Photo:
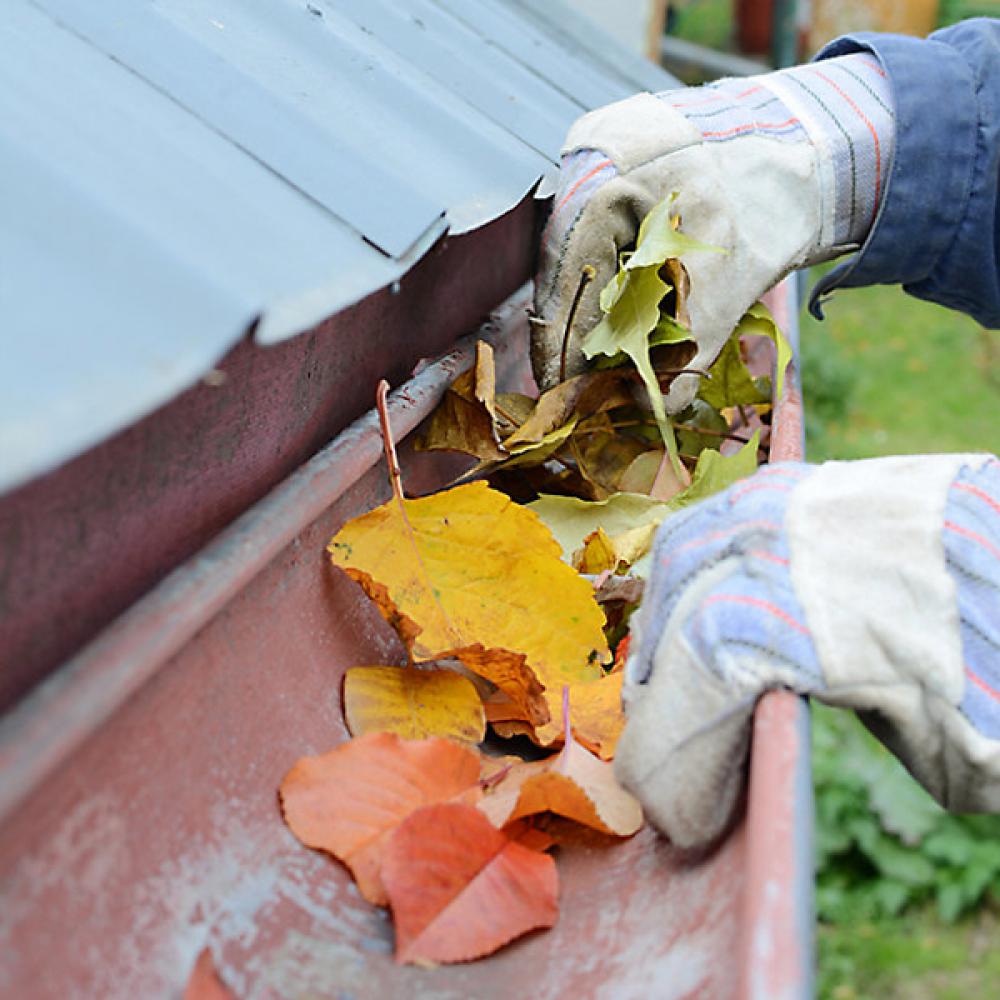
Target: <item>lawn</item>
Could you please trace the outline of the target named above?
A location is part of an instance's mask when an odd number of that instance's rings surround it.
[[[984,450],[1000,451],[1000,334],[985,331],[967,317],[915,299],[893,286],[839,291],[825,307],[827,319],[823,324],[806,315],[802,318],[801,339],[805,366],[807,418],[809,422],[808,452],[810,460],[861,458],[887,454]]]

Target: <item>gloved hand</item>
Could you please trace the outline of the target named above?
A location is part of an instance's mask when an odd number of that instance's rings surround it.
[[[730,820],[744,780],[753,706],[765,690],[783,686],[836,706],[851,707],[944,807],[958,811],[1000,811],[1000,462],[988,455],[946,455],[889,458],[813,466],[795,463],[772,465],[714,497],[663,522],[656,539],[651,573],[630,646],[623,689],[627,721],[614,764],[619,780],[641,799],[647,817],[681,847],[701,845],[714,839]]]
[[[745,310],[792,269],[833,257],[862,243],[873,221],[892,154],[895,133],[888,82],[874,57],[864,52],[790,70],[657,95],[641,94],[586,114],[573,125],[566,140],[553,212],[543,234],[533,322],[532,362],[539,385],[546,389],[558,380],[567,320],[585,265],[592,265],[597,275],[583,291],[567,345],[566,375],[578,374],[584,364],[579,342],[600,319],[599,293],[616,271],[619,251],[634,242],[639,223],[654,205],[676,191],[674,207],[684,232],[727,253],[693,251],[680,257],[691,282],[686,308],[698,350],[690,367],[704,369],[711,364]],[[685,374],[675,379],[665,400],[669,413],[683,409],[697,392],[697,374]]]

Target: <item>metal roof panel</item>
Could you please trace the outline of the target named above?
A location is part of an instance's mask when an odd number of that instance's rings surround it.
[[[290,337],[401,277],[441,234],[475,229],[513,207],[555,161],[565,131],[579,113],[648,85],[629,58],[610,70],[569,27],[575,17],[558,2],[541,4],[545,17],[514,0],[125,0],[7,0],[0,28],[0,176],[6,205],[0,219],[0,492],[56,466],[139,418],[196,381],[251,327],[262,344]],[[649,72],[668,87],[671,78],[652,67]]]

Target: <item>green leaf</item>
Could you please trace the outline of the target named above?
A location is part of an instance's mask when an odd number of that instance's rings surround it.
[[[675,467],[679,471],[676,443],[667,417],[658,381],[649,356],[649,334],[656,327],[660,317],[659,304],[669,287],[659,276],[655,266],[626,271],[624,281],[610,310],[597,326],[586,335],[581,345],[584,354],[589,360],[600,354],[613,358],[621,351],[630,357],[644,383],[652,410],[665,445]]]
[[[670,208],[677,195],[674,193],[661,201],[647,214],[640,225],[635,252],[628,260],[624,267],[630,270],[654,265],[659,268],[667,259],[679,258],[683,254],[697,251],[721,253],[726,252],[721,248],[703,243],[673,228],[670,212]]]
[[[622,265],[613,277],[600,292],[599,303],[603,312],[608,313],[619,300],[625,287],[628,274]]]
[[[702,450],[707,448],[718,451],[723,440],[720,435],[728,432],[729,427],[725,419],[716,409],[697,397],[686,409],[676,415],[674,428],[680,450],[687,454],[699,454]],[[703,429],[707,433],[700,433]]]
[[[898,915],[911,899],[912,895],[911,888],[900,882],[889,879],[879,879],[874,883],[872,891],[873,899],[878,909],[882,914],[892,917]]]
[[[886,835],[880,834],[865,852],[883,875],[912,887],[921,887],[934,885],[936,874],[935,866],[916,850],[903,847]]]
[[[660,345],[677,343],[692,339],[691,331],[681,323],[672,317],[662,314],[655,328],[649,336],[649,347],[652,348]]]
[[[782,392],[786,370],[793,356],[793,352],[790,344],[778,327],[768,309],[762,302],[759,301],[748,309],[737,325],[735,334],[740,336],[747,335],[766,336],[774,342],[776,347],[776,386],[775,399],[779,399]]]
[[[725,344],[716,360],[709,369],[710,378],[703,381],[699,390],[699,398],[718,409],[729,406],[748,405],[770,402],[770,385],[762,386],[752,377],[743,360],[740,348],[740,330],[739,326]]]
[[[937,893],[937,906],[940,917],[945,923],[953,923],[960,915],[964,907],[964,894],[960,885],[951,883],[940,888]]]
[[[750,440],[735,454],[725,456],[716,451],[708,450],[702,451],[699,456],[690,486],[681,493],[671,499],[669,503],[673,509],[685,507],[723,490],[739,480],[753,474],[757,468],[757,458],[759,431],[755,431]]]
[[[650,524],[659,524],[669,513],[672,508],[670,502],[656,501],[646,495],[620,492],[603,501],[587,501],[572,497],[545,495],[527,505],[547,526],[560,545],[567,560],[581,547],[585,538],[600,527],[611,537],[628,530]]]
[[[906,844],[913,846],[918,844],[936,828],[946,813],[894,758],[880,754],[871,767],[868,785],[871,808],[878,814],[884,829],[896,835]]]

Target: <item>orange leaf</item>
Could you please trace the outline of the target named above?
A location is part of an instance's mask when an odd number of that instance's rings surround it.
[[[223,983],[216,970],[210,949],[205,947],[199,955],[184,991],[183,1000],[234,1000],[234,996]]]
[[[625,719],[621,701],[623,675],[619,672],[609,674],[594,682],[570,686],[572,731],[577,741],[604,760],[613,760],[618,740],[624,727]],[[548,726],[539,733],[544,740],[547,736]]]
[[[541,745],[536,738],[535,729],[530,723],[522,720],[498,720],[491,723],[491,727],[498,737],[508,739],[525,736],[537,745]]]
[[[547,831],[534,826],[530,820],[522,819],[509,824],[505,827],[503,831],[509,839],[533,850],[544,852],[556,844],[556,839]]]
[[[524,716],[520,709],[501,692],[498,692],[483,702],[486,721],[489,723],[509,721],[524,721]]]
[[[630,651],[631,641],[631,631],[620,640],[615,650],[614,659],[614,664],[611,672],[614,674],[624,671],[625,665]]]
[[[480,796],[480,757],[470,749],[441,738],[406,742],[389,733],[369,733],[319,756],[301,758],[287,774],[279,790],[284,816],[293,833],[307,846],[328,851],[349,867],[364,898],[378,905],[385,905],[386,897],[380,874],[382,858],[389,835],[412,811],[430,804],[453,801],[475,803]]]
[[[438,736],[471,743],[479,743],[485,735],[485,719],[483,706],[475,687],[468,679],[450,670],[423,670],[413,667],[372,666],[351,668],[346,672],[344,682],[344,709],[348,727],[353,735],[382,731],[393,732],[407,740]]]
[[[591,586],[562,561],[560,547],[536,515],[479,481],[424,498],[396,499],[344,525],[328,546],[332,561],[359,582],[401,636],[415,659],[425,661],[453,656],[501,688],[530,722],[544,724],[563,685],[600,678],[600,667],[610,656],[603,633],[604,615],[594,598]]]
[[[508,838],[474,808],[459,803],[424,807],[411,815],[393,834],[385,852],[382,873],[396,927],[396,958],[398,962],[437,963],[468,961],[491,953],[501,946],[532,929],[553,926],[558,916],[558,882],[554,859]]]
[[[564,746],[558,755],[543,761],[514,765],[508,773],[490,789],[479,804],[481,811],[498,827],[525,816],[548,811],[609,834],[628,837],[641,827],[643,820],[640,803],[616,781],[611,764],[598,759],[567,735]],[[564,696],[564,725],[568,733],[568,690]]]

